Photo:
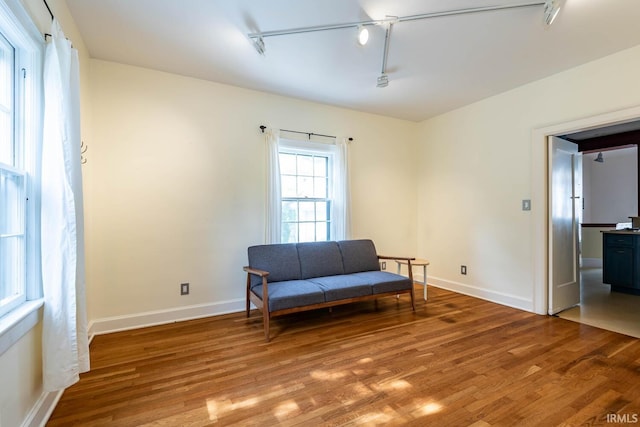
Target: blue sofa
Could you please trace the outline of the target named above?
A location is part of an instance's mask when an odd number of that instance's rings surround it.
[[[251,301],[263,314],[264,331],[267,342],[270,340],[269,321],[271,317],[297,312],[338,305],[358,301],[374,299],[385,296],[394,296],[404,293],[410,293],[412,309],[415,311],[411,262],[415,258],[383,256],[377,254],[374,244],[371,240],[348,240],[340,241],[260,245],[248,247],[248,257],[249,265],[243,268],[247,272],[246,293],[246,315],[250,317],[250,305]],[[404,260],[408,262],[409,277],[380,270],[380,260]]]

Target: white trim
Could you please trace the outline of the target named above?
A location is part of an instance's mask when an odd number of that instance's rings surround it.
[[[472,285],[457,282],[439,278],[430,275],[428,279],[428,286],[433,286],[484,300],[529,312],[533,312],[533,301],[528,299],[509,294],[489,290]]]
[[[213,316],[240,312],[245,310],[246,304],[245,298],[206,304],[202,304],[170,309],[145,312],[141,313],[97,319],[90,322],[89,329],[89,336],[99,335],[108,333],[128,330],[183,321]]]
[[[23,302],[21,305],[0,318],[0,356],[36,325],[40,321],[41,315],[38,311],[43,305],[43,299]]]
[[[31,410],[21,425],[21,427],[45,427],[45,426],[58,403],[64,392],[64,390],[60,390],[55,392],[43,393]]]
[[[564,134],[632,121],[640,118],[640,105],[630,108],[556,124],[533,129],[532,134],[532,175],[531,179],[532,187],[532,233],[533,281],[533,311],[538,314],[546,314],[548,307],[548,279],[547,238],[548,218],[547,195],[547,136]]]

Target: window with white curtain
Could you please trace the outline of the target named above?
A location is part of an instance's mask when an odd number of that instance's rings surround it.
[[[331,196],[330,191],[332,183],[331,176],[333,153],[321,150],[282,148],[279,155],[281,182],[282,211],[281,242],[286,243],[297,242],[326,241],[330,240],[331,220]]]
[[[284,139],[280,138],[278,142],[278,151],[280,199],[280,242],[284,243],[339,240],[347,238],[348,234],[348,173],[346,169],[346,154],[341,145],[335,142],[330,143]]]
[[[1,1],[0,6],[0,318],[28,300],[42,296],[39,278],[39,260],[36,232],[38,200],[36,196],[37,186],[39,146],[41,122],[41,64],[42,58],[41,37],[17,1]],[[25,22],[32,26],[28,29]]]

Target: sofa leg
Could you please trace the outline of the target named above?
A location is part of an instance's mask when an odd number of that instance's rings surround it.
[[[267,310],[263,310],[263,323],[265,335],[265,338],[266,342],[270,342],[270,330],[269,313]]]

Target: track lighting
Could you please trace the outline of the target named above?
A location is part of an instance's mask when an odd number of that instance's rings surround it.
[[[362,46],[366,45],[368,41],[369,37],[369,32],[367,28],[363,26],[358,26],[358,44]]]
[[[595,162],[602,163],[604,162],[603,155],[601,151],[594,160]]]
[[[252,39],[254,47],[260,55],[264,55],[265,51],[265,46],[264,42],[263,37],[259,36],[260,37],[254,38]]]
[[[265,51],[264,37],[269,37],[289,35],[352,28],[357,28],[357,42],[363,46],[368,42],[369,32],[366,26],[380,25],[384,27],[386,31],[381,74],[377,80],[377,87],[387,87],[389,80],[386,71],[386,66],[391,30],[394,25],[400,23],[434,18],[503,10],[544,6],[544,21],[547,25],[551,25],[558,14],[563,0],[525,0],[525,2],[515,4],[474,7],[463,9],[458,9],[405,16],[388,16],[384,19],[353,22],[286,29],[253,33],[247,35],[252,41],[255,48],[259,54],[264,55]]]
[[[544,6],[544,20],[547,25],[551,25],[557,16],[560,10],[559,0],[546,0]]]

